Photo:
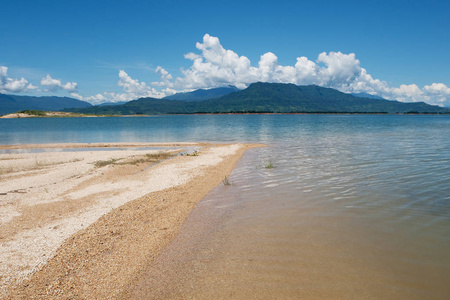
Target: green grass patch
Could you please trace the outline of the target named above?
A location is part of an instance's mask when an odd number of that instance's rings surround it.
[[[94,163],[95,167],[99,168],[102,167],[103,167],[114,164],[120,159],[109,159],[111,160],[98,161]]]
[[[198,156],[199,154],[200,153],[196,150],[194,150],[193,153],[188,153],[184,154],[184,156]],[[183,155],[182,153],[181,156],[183,156]]]
[[[150,153],[145,155],[145,157],[119,163],[120,164],[122,165],[131,164],[135,165],[143,163],[153,163],[158,162],[173,156],[173,154],[172,153],[164,152],[157,152],[159,153],[150,154]]]
[[[21,113],[34,116],[46,116],[46,112],[41,110],[22,110],[24,111],[20,111],[17,113]]]
[[[261,165],[257,165],[256,168],[257,169],[271,169],[275,168],[275,167],[272,161],[268,161],[270,162],[265,162]]]
[[[111,159],[103,161],[99,161],[95,162],[95,167],[103,167],[109,165],[136,165],[144,163],[156,163],[173,156],[173,154],[168,152],[166,152],[160,151],[162,152],[154,153],[149,153],[142,157],[128,160],[120,161],[121,162],[118,161],[123,159]]]

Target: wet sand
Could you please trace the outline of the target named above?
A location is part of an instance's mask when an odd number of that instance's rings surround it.
[[[81,299],[120,298],[128,294],[128,290],[176,235],[181,225],[194,207],[213,187],[218,185],[231,171],[246,149],[261,145],[158,144],[102,145],[98,147],[140,147],[163,146],[168,148],[165,152],[175,153],[182,150],[182,146],[194,146],[199,148],[198,156],[177,156],[156,164],[148,159],[160,151],[122,150],[112,151],[0,154],[1,177],[0,188],[1,243],[0,255],[2,263],[0,280],[2,297],[17,299]],[[63,148],[71,145],[55,145],[48,148]],[[73,145],[84,149],[94,145]],[[23,146],[23,148],[45,148],[41,146]]]

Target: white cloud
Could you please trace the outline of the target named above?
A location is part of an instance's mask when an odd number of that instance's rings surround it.
[[[321,86],[333,88],[349,93],[364,92],[390,99],[408,102],[421,101],[442,106],[450,106],[450,88],[443,83],[432,83],[421,88],[415,84],[403,84],[397,87],[391,86],[385,81],[373,78],[361,64],[354,53],[347,54],[339,52],[320,53],[315,61],[311,60],[304,56],[297,57],[294,65],[281,65],[276,54],[268,52],[261,55],[258,62],[252,65],[251,61],[245,56],[241,56],[232,50],[226,49],[221,45],[219,38],[205,34],[202,42],[195,43],[198,53],[190,52],[183,56],[192,63],[189,68],[181,70],[182,75],[178,77],[173,76],[160,65],[154,71],[161,79],[148,84],[132,77],[124,70],[120,70],[117,85],[122,88],[123,93],[106,92],[92,96],[81,96],[77,91],[77,83],[71,81],[64,84],[48,75],[41,80],[41,85],[52,91],[62,89],[70,92],[73,97],[94,103],[109,101],[113,102],[134,100],[143,97],[150,97],[159,98],[179,92],[184,92],[202,88],[209,88],[234,85],[240,88],[246,88],[249,84],[260,81],[264,82],[293,83],[299,85],[315,84]],[[19,79],[7,78],[7,67],[0,67],[0,92],[20,92],[38,88],[23,78]]]
[[[156,73],[160,74],[161,77],[163,81],[169,81],[173,79],[172,75],[160,66],[158,66],[155,71]]]
[[[136,99],[139,97],[159,97],[164,95],[160,92],[159,92],[154,88],[149,87],[145,82],[140,82],[136,79],[132,79],[124,70],[119,70],[119,77],[118,86],[122,87],[123,91],[131,97],[131,99]]]
[[[0,78],[7,77],[7,70],[8,68],[4,66],[0,66]]]
[[[69,94],[76,99],[89,102],[92,104],[99,104],[107,101],[107,98],[105,97],[101,94],[96,94],[98,95],[84,97],[79,94],[75,92]]]
[[[353,86],[358,88],[357,82],[363,80],[370,80],[364,84],[359,83],[359,89],[379,82],[374,81],[360,65],[354,54],[344,54],[340,52],[320,53],[316,63],[303,56],[298,58],[294,66],[283,66],[279,64],[277,56],[271,52],[266,53],[261,56],[257,67],[252,66],[250,60],[244,56],[240,56],[231,50],[224,49],[218,38],[206,34],[203,38],[203,43],[197,43],[196,48],[201,51],[201,55],[193,53],[186,54],[185,58],[193,62],[191,68],[182,71],[183,77],[176,78],[174,87],[180,90],[217,87],[230,84],[243,88],[256,81],[269,82],[292,83],[303,85],[312,84],[350,90]]]
[[[37,87],[30,83],[24,78],[23,77],[20,79],[16,79],[8,77],[7,73],[8,69],[6,66],[0,66],[0,93],[17,93],[24,92],[37,89]]]
[[[67,82],[66,84],[62,84],[60,79],[54,79],[48,74],[47,73],[46,77],[42,78],[40,82],[41,85],[48,88],[48,90],[49,90],[53,92],[57,91],[58,89],[62,89],[67,91],[70,92],[75,92],[77,89],[77,83],[73,82]]]
[[[169,87],[161,91],[158,91],[154,88],[149,86],[144,82],[140,82],[139,80],[131,78],[124,70],[119,70],[119,81],[117,82],[118,86],[122,87],[124,93],[120,93],[106,92],[104,94],[108,100],[114,102],[135,100],[139,98],[145,97],[149,97],[160,98],[166,96],[166,91],[170,91]],[[172,76],[167,73],[159,70],[167,79]],[[162,67],[161,69],[165,71]]]
[[[435,104],[441,105],[450,106],[450,88],[445,85],[446,84],[440,83],[432,83],[434,84],[424,86],[423,90],[426,95],[435,100]]]
[[[157,86],[163,86],[168,88],[172,88],[173,87],[173,83],[171,81],[173,78],[171,74],[163,68],[160,66],[158,66],[155,71],[161,78],[161,81],[159,82],[153,82],[150,84]]]
[[[119,77],[118,86],[121,86],[126,93],[142,94],[146,94],[151,88],[148,87],[145,82],[140,82],[136,79],[132,79],[124,70],[120,70],[119,73]]]
[[[392,87],[386,82],[379,79],[374,79],[360,64],[354,53],[346,54],[339,52],[320,53],[315,63],[306,57],[298,57],[294,66],[284,66],[279,64],[277,56],[271,52],[261,55],[257,67],[252,66],[249,59],[223,47],[218,38],[206,34],[203,38],[203,43],[197,43],[196,48],[202,53],[186,53],[185,58],[192,61],[191,67],[182,71],[183,76],[173,79],[168,79],[161,70],[166,71],[159,66],[157,70],[163,78],[161,82],[151,83],[156,86],[165,87],[177,90],[184,91],[202,88],[209,88],[227,85],[235,85],[240,88],[244,88],[254,82],[260,81],[265,82],[294,83],[300,85],[314,84],[337,89],[346,93],[363,92],[401,101],[410,102],[424,101],[430,104],[443,105],[450,105],[450,94],[449,89],[444,83],[434,83],[420,89],[416,84],[402,85],[398,87]]]
[[[408,85],[403,84],[398,88],[392,88],[391,90],[392,94],[397,95],[397,99],[400,101],[417,102],[423,101],[425,95],[424,94],[416,84],[412,84]]]
[[[82,97],[83,100],[94,102],[101,101],[129,101],[144,97],[160,98],[178,91],[187,91],[202,88],[209,88],[230,85],[234,85],[240,88],[245,88],[250,84],[258,81],[267,82],[292,83],[300,85],[316,84],[322,86],[334,88],[346,92],[365,92],[387,98],[402,101],[425,101],[429,103],[443,105],[448,104],[450,96],[447,87],[443,84],[434,84],[427,86],[422,90],[415,84],[392,87],[385,82],[378,79],[374,79],[360,64],[354,53],[346,54],[339,52],[320,53],[315,62],[303,56],[296,59],[295,66],[284,66],[279,63],[278,58],[274,53],[270,52],[261,55],[257,66],[252,66],[249,59],[223,47],[218,38],[206,34],[203,38],[203,42],[195,44],[200,53],[186,53],[185,58],[193,62],[191,67],[182,71],[182,76],[175,78],[166,70],[159,65],[155,70],[162,80],[148,83],[133,78],[123,70],[119,71],[118,86],[123,89],[123,93],[106,92],[95,96]],[[48,86],[61,86],[60,82],[47,75]]]
[[[117,85],[123,89],[123,93],[105,92],[102,94],[98,94],[94,96],[83,96],[77,93],[71,93],[72,97],[95,104],[106,102],[118,102],[135,100],[144,97],[161,98],[167,95],[175,94],[173,93],[177,92],[169,87],[172,76],[167,71],[160,67],[155,70],[161,77],[163,81],[160,83],[151,83],[153,84],[167,87],[159,91],[143,82],[133,78],[127,74],[124,70],[120,70],[118,75],[119,79]]]
[[[317,69],[319,77],[321,80],[320,84],[324,86],[335,87],[347,86],[353,82],[361,75],[362,69],[360,66],[360,61],[356,58],[354,53],[346,54],[339,52],[331,52],[328,54],[324,52],[318,56],[317,62],[325,64],[326,67],[322,67]]]

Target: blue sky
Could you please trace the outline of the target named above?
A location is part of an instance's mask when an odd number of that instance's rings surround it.
[[[20,1],[0,0],[2,29],[0,35],[0,92],[13,94],[70,96],[93,102],[129,100],[145,96],[160,97],[174,92],[232,84],[243,88],[253,81],[288,82],[299,84],[315,84],[336,88],[345,92],[367,92],[402,101],[419,101],[450,106],[450,17],[450,1],[221,1],[64,1],[50,0]]]

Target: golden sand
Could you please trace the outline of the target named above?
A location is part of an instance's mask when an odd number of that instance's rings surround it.
[[[177,156],[157,164],[139,160],[156,151],[127,150],[83,152],[60,152],[53,156],[48,153],[0,154],[0,166],[7,170],[7,164],[15,161],[16,166],[22,165],[21,170],[10,170],[0,174],[0,217],[2,210],[4,217],[1,224],[2,261],[8,261],[10,267],[1,273],[3,297],[14,299],[98,299],[122,298],[127,295],[126,289],[135,281],[162,250],[176,235],[181,225],[196,204],[228,175],[246,150],[261,145],[226,145],[188,144],[199,148],[199,156]],[[182,151],[180,144],[162,144],[172,152]],[[102,167],[96,166],[95,162],[108,160],[115,162]],[[67,145],[57,145],[52,148],[70,147]],[[17,260],[5,260],[4,255]],[[149,147],[146,144],[133,147]]]

